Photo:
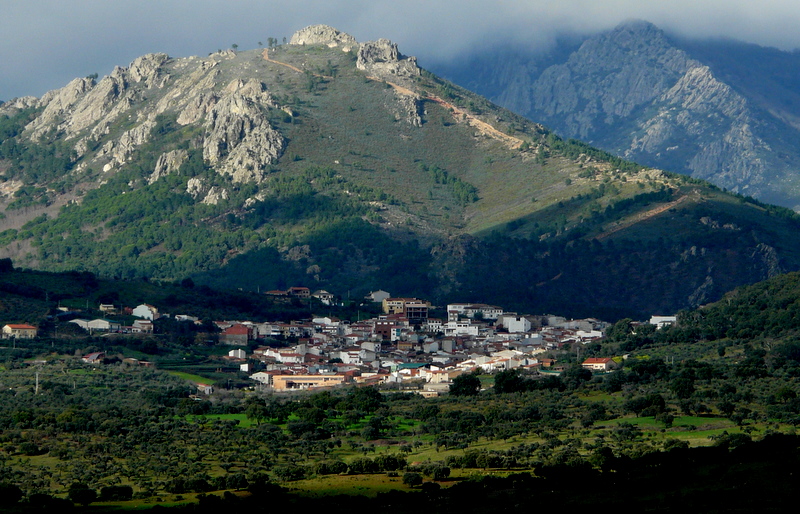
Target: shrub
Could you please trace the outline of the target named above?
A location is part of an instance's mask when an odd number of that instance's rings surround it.
[[[412,487],[417,486],[423,483],[423,477],[419,473],[413,472],[404,473],[402,480],[404,484]]]

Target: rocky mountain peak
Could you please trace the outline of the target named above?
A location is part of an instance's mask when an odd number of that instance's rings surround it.
[[[289,44],[294,45],[326,45],[331,48],[340,47],[346,52],[358,46],[358,43],[354,37],[327,25],[320,24],[306,27],[293,34]]]
[[[634,43],[639,39],[646,39],[651,40],[655,38],[661,38],[666,36],[662,30],[655,25],[647,21],[639,19],[630,19],[621,23],[607,33],[607,37],[614,40],[619,44],[624,44],[626,40]]]

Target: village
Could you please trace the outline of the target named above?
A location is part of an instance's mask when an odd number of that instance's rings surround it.
[[[380,307],[381,314],[367,319],[345,320],[330,316],[276,323],[241,320],[214,321],[219,345],[234,346],[223,359],[251,381],[253,388],[277,393],[335,387],[349,384],[382,385],[415,392],[427,398],[446,394],[455,378],[461,374],[476,372],[489,374],[518,368],[529,375],[559,375],[565,368],[555,359],[549,357],[553,351],[571,350],[580,359],[581,347],[602,339],[609,323],[593,318],[573,320],[553,315],[525,315],[504,311],[503,307],[478,303],[453,303],[446,306],[446,319],[428,316],[434,309],[429,301],[416,298],[394,297],[388,292],[381,290],[369,293],[362,301]],[[166,316],[200,325],[198,318],[187,314],[162,314],[156,306],[144,303],[134,308],[117,309],[114,305],[101,304],[97,310],[112,317],[121,314],[137,318],[129,325],[104,318],[91,320],[77,317],[68,321],[91,334],[153,334],[155,321]],[[292,287],[284,291],[267,291],[275,300],[294,299],[325,307],[335,303],[335,295],[325,291],[312,292],[307,287]],[[611,371],[622,362],[621,357],[591,357],[580,360],[582,366],[596,374]],[[27,339],[37,337],[37,327],[25,324],[8,324],[3,327],[3,338]],[[653,316],[648,322],[660,328],[675,322],[675,316]],[[82,357],[83,362],[93,364],[103,362],[105,352],[93,352]],[[206,395],[214,393],[213,384],[197,383],[198,394]],[[128,358],[123,360],[140,365],[153,364]],[[282,340],[284,345],[266,344]]]

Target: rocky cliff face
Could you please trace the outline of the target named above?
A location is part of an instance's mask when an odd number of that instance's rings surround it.
[[[508,63],[501,55],[481,60],[482,76],[492,75],[492,82],[484,87],[493,91],[492,99],[505,106],[553,129],[562,136],[584,140],[623,157],[645,164],[702,178],[734,191],[791,207],[800,207],[800,191],[796,186],[800,155],[796,149],[797,129],[790,124],[795,116],[767,104],[747,87],[742,87],[742,78],[712,65],[708,54],[682,48],[681,44],[648,22],[637,21],[624,24],[609,32],[589,38],[559,62],[543,65],[542,58],[531,55],[527,61],[516,56]],[[479,84],[472,84],[478,92],[486,92]]]
[[[266,85],[254,78],[235,80],[220,88],[220,64],[235,57],[234,52],[221,52],[205,58],[170,59],[166,54],[152,54],[138,58],[127,68],[116,67],[110,75],[97,82],[90,78],[76,79],[63,88],[48,93],[38,100],[12,102],[2,107],[6,113],[29,106],[41,109],[41,113],[32,120],[25,129],[25,136],[34,141],[57,138],[65,140],[72,145],[78,159],[86,157],[81,168],[92,167],[111,173],[127,162],[132,153],[150,140],[152,131],[161,116],[173,116],[180,125],[198,127],[205,161],[221,174],[231,176],[234,182],[260,182],[268,166],[278,161],[285,148],[286,141],[269,123],[269,111],[280,107],[267,90]],[[177,169],[187,156],[184,151],[161,155],[149,179],[150,183]],[[104,141],[99,148],[88,155],[98,141]]]

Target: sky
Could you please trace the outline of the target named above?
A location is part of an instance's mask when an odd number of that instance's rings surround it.
[[[37,97],[52,89],[63,87],[73,78],[98,73],[100,77],[146,53],[164,52],[175,58],[205,54],[237,44],[240,50],[256,48],[270,36],[279,40],[310,24],[326,24],[353,35],[359,42],[385,37],[397,43],[402,54],[415,55],[422,67],[466,53],[482,51],[507,42],[522,45],[534,51],[547,48],[559,34],[586,35],[607,30],[629,19],[645,19],[672,33],[682,36],[704,38],[730,38],[786,50],[800,49],[800,3],[795,0],[488,0],[280,0],[135,0],[0,0],[0,101],[30,95]]]

